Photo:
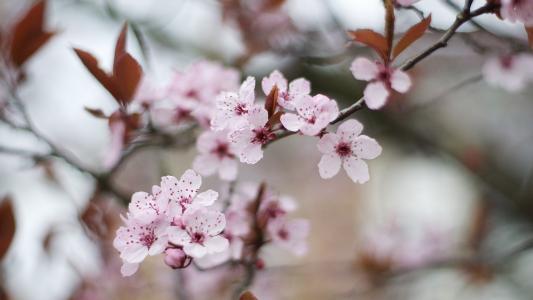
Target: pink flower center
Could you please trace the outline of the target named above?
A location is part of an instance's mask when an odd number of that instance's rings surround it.
[[[346,157],[352,154],[352,152],[350,144],[345,142],[341,142],[337,144],[336,149],[335,149],[337,154],[341,157]]]
[[[251,143],[255,144],[259,144],[263,145],[267,143],[275,138],[275,134],[271,132],[268,128],[264,127],[260,128],[257,128],[252,130],[254,134],[254,136],[251,141]]]
[[[220,159],[222,159],[226,157],[235,157],[230,153],[229,152],[229,145],[226,143],[220,143],[210,152],[216,155]]]
[[[504,55],[506,56],[501,56],[499,60],[502,67],[507,70],[511,69],[513,65],[514,60],[512,55]]]
[[[194,232],[196,233],[193,233],[191,238],[193,243],[202,244],[204,243],[205,238],[204,234],[199,232]]]
[[[196,90],[190,89],[192,90],[190,90],[186,93],[186,97],[191,98],[198,99],[198,94]]]
[[[155,234],[153,230],[151,230],[147,232],[139,238],[139,242],[143,245],[149,248],[155,242],[156,238]]]
[[[283,240],[288,240],[289,238],[289,232],[284,228],[283,228],[278,231],[278,236]]]
[[[190,115],[191,111],[189,110],[184,109],[180,108],[177,108],[175,111],[174,119],[177,121],[179,121],[190,117]]]
[[[245,104],[239,103],[235,108],[235,113],[238,115],[243,115],[248,113],[248,111]]]

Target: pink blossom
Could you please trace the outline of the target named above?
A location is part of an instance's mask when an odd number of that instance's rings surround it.
[[[311,90],[309,81],[303,78],[294,79],[288,86],[288,82],[285,78],[282,73],[275,69],[269,76],[262,79],[262,88],[265,95],[269,95],[274,86],[277,86],[278,90],[278,96],[277,103],[282,107],[286,109],[293,110],[294,108],[294,100],[301,96],[308,95]]]
[[[407,73],[384,64],[380,62],[375,62],[363,57],[359,57],[354,60],[350,69],[353,75],[356,79],[370,82],[364,90],[364,96],[366,105],[371,109],[378,109],[384,106],[392,91],[394,90],[400,93],[406,93],[411,86],[411,80]]]
[[[172,248],[167,248],[165,251],[165,255],[164,262],[170,267],[174,269],[182,268],[186,265],[188,258],[184,251],[182,249],[178,248],[170,247]]]
[[[268,126],[266,126],[268,119],[268,112],[262,107],[256,106],[247,114],[248,116],[247,121],[249,125],[242,129],[234,131],[230,135],[230,140],[234,143],[238,153],[240,161],[249,164],[254,164],[263,158],[263,152],[262,147],[276,137]]]
[[[533,26],[533,0],[501,0],[501,6],[500,13],[503,19],[508,20],[512,22],[520,22],[527,26]]]
[[[168,229],[169,241],[176,245],[182,246],[186,254],[194,258],[200,258],[208,254],[223,252],[228,246],[228,240],[221,235],[226,223],[224,214],[213,210],[209,210],[204,207],[199,209],[187,210],[183,215],[182,222],[182,226],[172,226]]]
[[[231,181],[236,179],[237,175],[238,165],[236,159],[237,152],[234,145],[229,141],[228,136],[229,133],[226,129],[221,131],[206,131],[199,136],[196,144],[199,155],[193,160],[193,168],[199,173],[204,176],[209,176],[217,172],[221,179]]]
[[[239,129],[244,127],[247,125],[249,112],[253,109],[255,98],[255,79],[252,77],[248,77],[242,84],[238,93],[232,92],[224,92],[219,95],[216,100],[216,106],[217,110],[211,124],[211,128],[215,130],[232,129]]]
[[[124,262],[123,266],[121,270],[123,276],[129,276],[136,272],[139,263],[143,261],[147,255],[157,255],[164,251],[168,241],[167,230],[169,223],[163,219],[159,219],[146,224],[136,219],[129,215],[127,219],[123,219],[126,226],[122,226],[117,230],[116,237],[113,242],[114,247],[120,252],[120,256]]]
[[[321,138],[317,145],[319,150],[323,155],[318,165],[320,176],[326,179],[335,176],[339,171],[342,164],[349,177],[355,182],[364,183],[369,180],[369,175],[368,166],[363,159],[373,159],[380,155],[382,150],[381,146],[373,139],[364,135],[360,135],[363,129],[363,125],[355,119],[351,119],[342,123],[338,128],[336,133],[328,133]]]
[[[528,54],[520,54],[516,55],[510,55],[495,57],[488,59],[484,66],[483,71],[484,78],[489,84],[500,87],[510,92],[517,92],[523,89],[527,84],[533,80],[533,56]]]
[[[281,118],[281,122],[285,128],[291,131],[299,131],[306,135],[313,136],[318,134],[334,120],[338,117],[339,111],[336,101],[330,99],[323,95],[319,94],[312,97],[308,95],[304,95],[293,102],[298,114],[288,113],[283,114]]]
[[[172,217],[180,216],[188,207],[201,207],[210,206],[218,199],[218,193],[212,190],[208,190],[198,194],[198,192],[202,182],[201,176],[192,170],[187,170],[181,177],[179,180],[173,176],[164,176],[161,180],[161,185],[162,193],[165,198],[169,199],[169,205],[168,214]]]
[[[152,195],[145,192],[137,192],[132,195],[131,201],[128,207],[131,215],[133,217],[143,224],[149,224],[157,219],[166,217],[166,213],[168,205],[169,200],[162,193],[162,189],[158,186],[152,186]]]
[[[279,195],[273,191],[269,189],[265,190],[265,195],[261,202],[259,209],[259,215],[263,218],[269,221],[275,219],[283,217],[287,214],[296,210],[297,206],[293,198],[287,196]]]
[[[307,246],[306,239],[309,233],[310,227],[309,222],[303,219],[287,220],[285,218],[281,218],[269,222],[267,228],[269,234],[272,239],[273,243],[292,252],[296,255],[304,255],[307,251]]]

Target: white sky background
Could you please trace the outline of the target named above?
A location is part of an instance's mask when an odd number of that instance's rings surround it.
[[[102,108],[108,113],[115,108],[110,97],[83,67],[70,48],[77,47],[93,52],[104,66],[110,66],[113,48],[121,23],[96,16],[89,11],[81,9],[66,0],[55,0],[49,8],[49,28],[59,28],[60,33],[28,64],[29,82],[22,92],[30,113],[41,132],[71,152],[88,166],[98,168],[109,142],[107,123],[92,117],[83,110],[84,106]],[[91,191],[91,182],[87,177],[59,163],[59,174],[68,193],[42,179],[41,172],[28,168],[29,163],[0,155],[0,194],[9,193],[16,200],[17,232],[15,243],[9,254],[8,280],[16,299],[64,299],[76,281],[75,275],[63,258],[68,257],[81,269],[94,272],[98,269],[94,249],[76,224],[76,216]],[[206,49],[221,50],[224,58],[235,57],[242,49],[236,33],[230,29],[221,27],[216,1],[116,0],[115,5],[128,16],[153,20],[184,43],[191,43]],[[348,29],[371,28],[381,31],[383,9],[380,0],[288,0],[287,9],[300,26],[319,26],[328,20],[328,5]],[[423,212],[432,203],[427,201],[431,194],[439,195],[434,201],[445,201],[450,188],[456,201],[442,211],[448,211],[447,215],[438,215],[442,222],[456,222],[455,213],[463,208],[460,200],[470,201],[475,193],[465,181],[457,181],[455,171],[443,171],[441,166],[426,162],[419,162],[413,171],[402,167],[397,170],[405,178],[430,177],[437,173],[449,179],[449,186],[435,186],[430,182],[420,182],[421,188],[426,191],[417,202]],[[195,58],[186,55],[162,51],[154,47],[151,58],[153,76],[162,79],[173,69],[186,65]],[[433,13],[433,26],[444,27],[450,24],[454,14],[436,0],[424,0],[416,6]],[[56,255],[49,261],[41,248],[41,239],[53,223],[62,225],[65,232],[54,244]],[[10,130],[0,126],[1,141],[13,146],[36,145],[32,139],[14,135]],[[520,27],[493,21],[483,18],[494,30],[522,36]],[[395,183],[388,196],[412,192],[414,187]],[[136,57],[140,57],[139,49],[130,35],[129,48]],[[417,18],[403,17],[398,18],[398,26],[406,26]],[[370,186],[368,192],[372,201],[381,199]],[[17,1],[7,0],[0,8]],[[273,69],[276,63],[272,61],[268,65]],[[401,200],[389,197],[387,201]],[[26,169],[14,172],[22,166]]]

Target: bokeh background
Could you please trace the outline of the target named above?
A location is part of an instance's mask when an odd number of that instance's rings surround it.
[[[251,290],[261,299],[533,299],[532,223],[533,219],[533,89],[511,94],[484,83],[481,74],[483,63],[492,54],[510,50],[509,44],[526,45],[524,29],[487,15],[478,21],[493,34],[467,26],[443,49],[410,71],[415,85],[407,95],[395,97],[384,111],[359,111],[354,116],[365,124],[365,132],[383,144],[383,155],[370,163],[371,181],[364,185],[353,184],[343,173],[330,180],[321,180],[316,166],[320,158],[313,139],[294,135],[267,148],[264,159],[256,166],[241,166],[240,179],[265,181],[281,193],[293,196],[300,205],[296,215],[312,221],[308,255],[300,258],[266,247],[261,255],[266,263]],[[242,27],[235,20],[235,10],[225,9],[222,2],[207,0],[48,0],[46,26],[59,32],[26,66],[28,79],[20,91],[32,119],[41,132],[90,168],[100,171],[110,137],[107,123],[88,114],[83,107],[98,107],[111,113],[117,104],[83,67],[71,48],[78,47],[94,53],[106,68],[111,65],[114,42],[125,19],[139,34],[129,34],[129,48],[156,84],[165,85],[172,72],[204,58],[220,61],[259,78],[278,68],[290,78],[304,76],[312,82],[313,92],[331,95],[343,108],[361,97],[363,85],[353,79],[348,68],[355,55],[373,55],[363,47],[348,44],[345,30],[363,28],[382,30],[384,11],[380,0],[289,0],[265,20]],[[225,299],[224,287],[233,285],[225,269],[211,272],[185,271],[185,281],[156,257],[143,265],[138,275],[125,279],[120,276],[118,254],[79,221],[93,194],[94,180],[59,160],[53,160],[44,167],[14,154],[0,154],[0,195],[10,194],[14,202],[17,225],[15,240],[2,263],[2,285],[12,299],[179,299],[180,290],[187,289],[191,299]],[[181,175],[191,164],[197,150],[190,149],[146,149],[133,156],[113,180],[125,194],[149,189],[162,174]],[[427,15],[432,12],[434,29],[449,27],[457,12],[443,1],[425,0],[415,6]],[[0,145],[46,152],[47,148],[35,138],[0,124]],[[8,27],[30,5],[32,1],[2,0],[0,4],[0,26]],[[420,19],[415,11],[407,10],[397,13],[397,32],[401,32]],[[400,57],[401,61],[438,39],[439,32],[430,33]],[[122,212],[121,204],[111,197],[100,200],[105,213],[116,216]],[[210,178],[206,186],[219,189],[222,183]]]

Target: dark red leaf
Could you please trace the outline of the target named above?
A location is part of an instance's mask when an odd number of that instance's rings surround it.
[[[85,110],[93,116],[97,118],[106,119],[107,119],[107,117],[103,111],[99,109],[90,108],[88,107],[84,107]]]
[[[99,67],[98,62],[94,56],[87,52],[80,49],[74,48],[74,50],[82,62],[88,70],[111,94],[116,99],[120,99],[120,94],[112,77],[111,77],[104,71]]]
[[[9,197],[5,197],[0,204],[0,262],[7,252],[13,240],[15,234],[15,230],[16,226],[14,213],[11,199]]]
[[[430,14],[429,16],[410,28],[403,36],[398,42],[395,46],[393,50],[392,57],[393,60],[399,55],[413,43],[423,36],[431,23],[432,18]]]
[[[124,53],[115,63],[115,67],[114,71],[113,78],[120,92],[120,97],[119,99],[127,103],[132,99],[134,95],[142,76],[142,69],[138,62],[128,53]]]
[[[11,33],[10,56],[11,60],[16,66],[20,66],[48,41],[54,34],[54,32],[46,32],[43,27],[44,25],[44,21],[45,1],[38,1],[14,26]]]
[[[377,52],[384,61],[388,61],[388,49],[387,42],[386,38],[382,35],[372,30],[368,29],[362,29],[354,31],[347,31],[352,40],[364,44],[373,49]]]
[[[114,59],[113,72],[116,72],[116,64],[119,60],[119,58],[126,54],[126,50],[127,32],[128,26],[126,22],[123,26],[121,31],[117,39],[116,45],[115,48]]]
[[[532,48],[533,50],[533,27],[526,27],[526,26],[524,27],[527,34],[528,39],[528,43],[531,49]]]
[[[258,300],[258,299],[254,294],[249,291],[245,291],[244,294],[243,292],[239,298],[239,300]]]
[[[283,114],[283,112],[281,111],[277,111],[279,112],[274,113],[269,119],[266,125],[270,128],[271,128],[275,125],[280,123],[280,119]]]
[[[265,109],[267,110],[269,118],[273,116],[276,110],[277,106],[277,102],[278,98],[279,90],[277,86],[274,86],[271,90],[265,101]]]

